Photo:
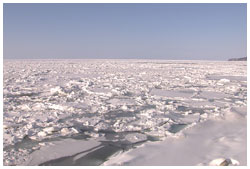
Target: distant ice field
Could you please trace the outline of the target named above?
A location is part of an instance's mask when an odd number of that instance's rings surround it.
[[[197,126],[202,126],[204,122],[218,118],[225,120],[229,111],[244,119],[247,117],[247,62],[185,61],[135,60],[4,60],[3,78],[3,100],[4,104],[3,117],[3,165],[100,165],[104,164],[119,165],[107,161],[121,154],[128,152],[148,143],[161,142],[169,138],[180,138],[188,130]],[[141,165],[137,161],[135,165]],[[207,163],[200,160],[200,163]]]

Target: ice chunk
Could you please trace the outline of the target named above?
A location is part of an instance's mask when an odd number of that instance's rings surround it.
[[[51,133],[59,130],[59,128],[57,127],[46,127],[48,128],[44,128],[43,131],[49,133]]]
[[[65,106],[53,104],[51,104],[50,103],[49,108],[57,110],[61,110],[62,111],[67,109],[67,107]]]
[[[40,131],[37,135],[40,137],[44,137],[47,136],[46,132]]]
[[[32,106],[32,110],[38,111],[39,110],[43,110],[47,107],[42,103],[36,103]]]
[[[224,166],[235,165],[239,165],[239,162],[237,160],[230,158],[224,159],[226,158],[218,158],[213,160],[208,164],[211,166]]]
[[[62,128],[61,131],[62,135],[67,135],[71,133],[69,129],[67,128]]]
[[[51,88],[50,91],[51,95],[66,95],[66,93],[64,92],[62,87],[58,86],[54,88]]]
[[[22,105],[16,107],[22,110],[30,111],[32,109],[26,104],[24,104]]]
[[[217,82],[222,83],[229,83],[231,81],[228,79],[222,78],[224,79],[221,79]]]

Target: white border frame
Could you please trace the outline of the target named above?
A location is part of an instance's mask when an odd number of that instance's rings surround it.
[[[0,147],[1,151],[1,158],[3,158],[3,5],[5,3],[247,3],[247,0],[226,0],[228,1],[222,0],[153,0],[102,0],[3,0],[0,5],[0,15],[1,13],[0,22],[0,38],[1,36],[0,49],[1,55],[0,66],[2,69],[1,74],[0,72],[1,78],[0,82],[1,88],[0,93],[1,97],[0,104],[0,109],[2,110],[0,114],[0,120],[1,126],[0,137],[1,143]],[[249,145],[247,145],[247,163],[249,164],[250,155],[249,154]],[[247,27],[250,27],[248,26],[250,16],[249,11],[247,14]],[[249,142],[249,125],[247,125],[247,139]],[[156,166],[159,168],[167,167],[172,168],[173,166]],[[250,70],[249,66],[247,66],[247,71],[249,75]],[[194,166],[185,166],[185,168],[192,168],[196,166]],[[0,163],[1,166],[3,166],[3,159],[2,159]],[[104,167],[113,167],[118,168],[114,166],[101,166]],[[179,166],[174,166],[175,169],[176,168],[183,168]],[[247,86],[247,93],[249,93],[250,91]],[[249,34],[247,34],[247,40],[249,40]],[[249,49],[249,43],[247,43],[247,49]],[[249,118],[247,118],[247,124],[249,124]],[[52,166],[54,168],[58,168],[60,167]],[[125,166],[119,166],[119,167],[123,167],[128,168]],[[247,109],[248,113],[249,111],[249,106]],[[151,167],[149,166],[145,166],[145,168]],[[249,101],[247,101],[248,106],[249,105]],[[19,166],[17,166],[23,168],[25,167]],[[5,167],[11,167],[9,166],[4,166]],[[33,168],[34,166],[29,166]],[[84,167],[88,168],[89,167],[85,166]],[[249,61],[247,61],[248,65]],[[246,167],[243,166],[245,169],[247,166]],[[61,165],[60,168],[62,167]]]

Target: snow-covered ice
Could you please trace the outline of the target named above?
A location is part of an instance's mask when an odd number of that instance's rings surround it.
[[[222,163],[227,159],[234,159],[223,164],[226,165],[247,165],[247,153],[246,146],[247,148],[246,127],[246,118],[238,118],[233,112],[229,112],[223,117],[227,119],[220,118],[210,119],[187,130],[183,131],[182,136],[178,137],[170,137],[161,142],[150,142],[136,149],[131,150],[119,155],[104,163],[106,165],[176,165],[180,166],[195,165],[223,165]]]
[[[3,155],[4,165],[246,165],[246,129],[247,107],[247,62],[224,62],[190,61],[131,60],[4,60],[3,99],[4,105],[3,118]]]

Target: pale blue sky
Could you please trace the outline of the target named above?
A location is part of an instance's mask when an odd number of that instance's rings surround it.
[[[129,58],[144,59],[153,59],[190,60],[194,59],[199,60],[225,60],[236,57],[245,57],[247,50],[246,41],[247,43],[247,13],[246,4],[4,4],[4,59],[58,59],[70,58],[79,59],[91,59],[106,58],[125,59]]]

